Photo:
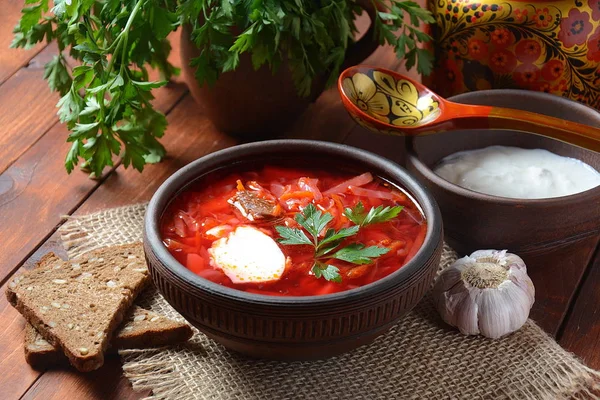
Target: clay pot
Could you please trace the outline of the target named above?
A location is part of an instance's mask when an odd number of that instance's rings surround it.
[[[480,249],[506,249],[521,256],[532,271],[541,270],[556,265],[585,265],[592,256],[600,239],[600,186],[580,193],[562,197],[542,199],[515,199],[489,195],[462,188],[445,180],[434,173],[435,166],[445,157],[456,152],[481,148],[493,145],[546,149],[556,154],[581,160],[600,171],[600,154],[551,139],[522,132],[496,129],[482,130],[458,130],[435,135],[417,137],[410,140],[408,152],[408,168],[433,194],[441,208],[445,229],[446,241],[460,254],[467,254]],[[493,90],[463,94],[450,99],[460,103],[506,107],[530,111],[600,127],[600,114],[592,109],[572,101],[547,94],[517,90]]]
[[[288,360],[296,360],[324,358],[340,354],[371,342],[386,331],[417,304],[429,289],[438,268],[442,249],[442,231],[441,215],[433,197],[401,167],[383,157],[347,146],[317,141],[295,140],[278,140],[239,145],[204,156],[182,168],[165,181],[152,197],[145,216],[144,247],[149,269],[156,287],[170,304],[186,319],[209,337],[231,350],[254,357]],[[254,168],[259,164],[291,165],[306,163],[308,159],[317,168],[327,169],[331,168],[360,173],[368,171],[404,188],[420,206],[427,221],[427,231],[423,245],[406,265],[387,276],[370,284],[346,291],[327,295],[303,296],[273,296],[245,292],[217,284],[203,278],[184,267],[172,256],[162,242],[159,229],[161,217],[165,209],[174,196],[198,178],[234,166],[239,169]]]
[[[181,50],[183,76],[194,98],[218,129],[227,133],[247,139],[269,137],[279,134],[289,125],[321,94],[325,87],[326,78],[325,74],[314,79],[311,94],[307,97],[300,97],[294,86],[288,63],[284,59],[275,75],[266,64],[254,71],[249,54],[241,54],[238,68],[234,71],[221,74],[213,86],[199,85],[194,75],[195,69],[190,66],[190,60],[200,55],[200,51],[190,39],[191,26],[184,26],[182,31]],[[342,68],[359,63],[371,54],[380,45],[374,38],[374,25],[372,24],[362,38],[348,48],[346,60]],[[375,11],[370,2],[364,2],[364,8],[373,22]]]
[[[429,7],[436,19],[432,32],[435,41],[436,69],[428,83],[439,94],[446,97],[470,91],[489,89],[517,88],[547,92],[575,100],[600,109],[600,0],[509,0],[501,2],[490,0],[429,0]]]

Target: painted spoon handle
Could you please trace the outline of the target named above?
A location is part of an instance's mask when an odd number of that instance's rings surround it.
[[[455,115],[460,114],[458,125],[462,128],[483,128],[517,130],[537,134],[555,139],[598,152],[600,152],[600,128],[590,126],[553,117],[525,111],[498,107],[480,106],[465,107],[454,103],[449,103],[449,108],[453,110],[454,106],[460,106],[460,111],[454,110]]]

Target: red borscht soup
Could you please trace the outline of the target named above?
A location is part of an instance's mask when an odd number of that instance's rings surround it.
[[[160,225],[163,242],[173,256],[192,272],[215,283],[247,292],[280,296],[304,296],[328,294],[357,288],[382,278],[399,269],[411,259],[422,245],[427,229],[426,222],[419,208],[401,189],[367,172],[356,176],[349,173],[271,166],[248,171],[216,172],[202,178],[177,195],[165,211]]]

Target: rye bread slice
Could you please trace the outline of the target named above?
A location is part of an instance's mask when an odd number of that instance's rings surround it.
[[[112,340],[109,351],[119,349],[136,349],[169,345],[187,341],[193,334],[192,329],[185,323],[179,322],[139,307],[133,306],[126,318],[124,323],[120,326]],[[25,329],[25,339],[24,346],[26,362],[37,368],[46,368],[56,365],[63,365],[69,362],[63,352],[50,344],[37,332],[33,326],[27,323]]]
[[[9,283],[6,294],[9,301],[44,338],[51,344],[62,349],[72,365],[80,371],[91,371],[103,365],[105,352],[115,330],[121,323],[134,298],[150,280],[141,243],[129,245],[108,247],[90,252],[77,259],[67,262],[58,259],[53,255],[48,255],[41,260],[38,267],[15,278]]]
[[[183,342],[191,338],[193,332],[188,324],[176,321],[151,311],[138,307],[134,307],[126,322],[121,327],[119,331],[113,339],[111,345],[118,349],[130,349],[156,347]]]

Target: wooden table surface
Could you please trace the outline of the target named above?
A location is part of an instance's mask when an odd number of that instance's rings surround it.
[[[203,115],[180,79],[156,91],[156,106],[168,115],[169,126],[162,142],[168,150],[168,157],[163,163],[146,167],[142,175],[131,169],[126,170],[118,163],[99,180],[91,180],[77,169],[71,176],[66,173],[62,162],[69,147],[65,142],[68,132],[57,120],[55,106],[59,95],[51,93],[43,79],[43,66],[57,51],[54,45],[40,45],[28,51],[9,49],[12,28],[18,19],[23,0],[4,0],[0,17],[0,281],[3,294],[7,280],[14,275],[32,267],[39,258],[50,250],[65,256],[56,233],[64,215],[80,215],[112,207],[148,201],[158,186],[177,169],[207,153],[236,144],[236,140],[217,131]],[[590,367],[600,369],[600,256],[597,250],[594,259],[580,265],[562,265],[559,260],[544,271],[529,271],[536,286],[536,301],[531,316],[566,349],[575,353]],[[134,393],[129,383],[122,375],[119,359],[111,359],[99,370],[85,375],[67,368],[49,371],[32,370],[25,361],[22,348],[24,320],[2,295],[0,299],[0,399],[7,399],[118,399],[139,398],[149,393]],[[341,142],[374,151],[401,163],[405,160],[403,138],[373,136],[355,124],[346,114],[335,91],[331,89],[322,95],[284,136]],[[369,63],[402,70],[401,64],[390,49],[383,47],[368,59]],[[179,65],[179,56],[176,50],[171,60]],[[177,50],[179,39],[175,34],[172,39]]]

